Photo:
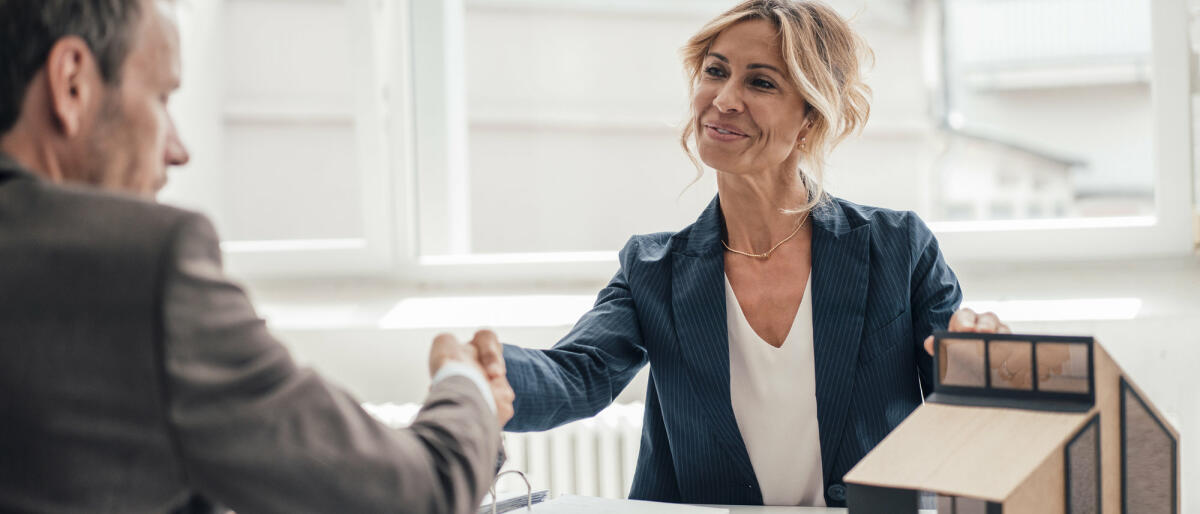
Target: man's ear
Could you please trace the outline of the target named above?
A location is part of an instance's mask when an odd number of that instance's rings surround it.
[[[100,96],[103,83],[95,58],[85,41],[77,36],[68,36],[58,40],[52,47],[46,62],[46,76],[51,113],[57,125],[66,137],[74,136],[80,132],[92,102]]]

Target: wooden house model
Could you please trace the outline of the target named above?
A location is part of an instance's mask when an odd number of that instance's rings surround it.
[[[1134,383],[1093,338],[1003,334],[936,333],[934,393],[845,476],[849,514],[917,513],[921,492],[935,493],[937,514],[987,514],[1086,513],[1179,514],[1180,508],[1179,435]]]

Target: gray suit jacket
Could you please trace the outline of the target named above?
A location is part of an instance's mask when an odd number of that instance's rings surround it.
[[[394,432],[372,419],[347,393],[294,363],[286,349],[271,336],[241,289],[223,275],[217,238],[209,222],[200,215],[115,194],[49,184],[0,155],[0,512],[155,512],[207,510],[214,501],[244,514],[260,512],[474,512],[494,475],[500,435],[493,415],[475,385],[462,376],[437,383],[411,428]]]

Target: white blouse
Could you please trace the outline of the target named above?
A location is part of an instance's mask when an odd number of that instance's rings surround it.
[[[760,487],[765,505],[825,506],[821,452],[817,416],[812,317],[811,280],[806,284],[803,298],[786,339],[780,348],[773,347],[755,333],[746,318],[726,276],[727,325],[730,362],[730,382],[732,407]]]

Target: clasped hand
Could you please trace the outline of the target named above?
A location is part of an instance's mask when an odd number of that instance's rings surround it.
[[[502,348],[495,333],[489,330],[477,331],[469,343],[463,345],[452,335],[445,333],[437,335],[433,342],[429,359],[430,375],[434,376],[446,363],[452,361],[472,365],[481,372],[489,384],[495,404],[497,421],[502,428],[512,417],[514,412],[513,403],[515,396],[514,392],[507,380]]]

